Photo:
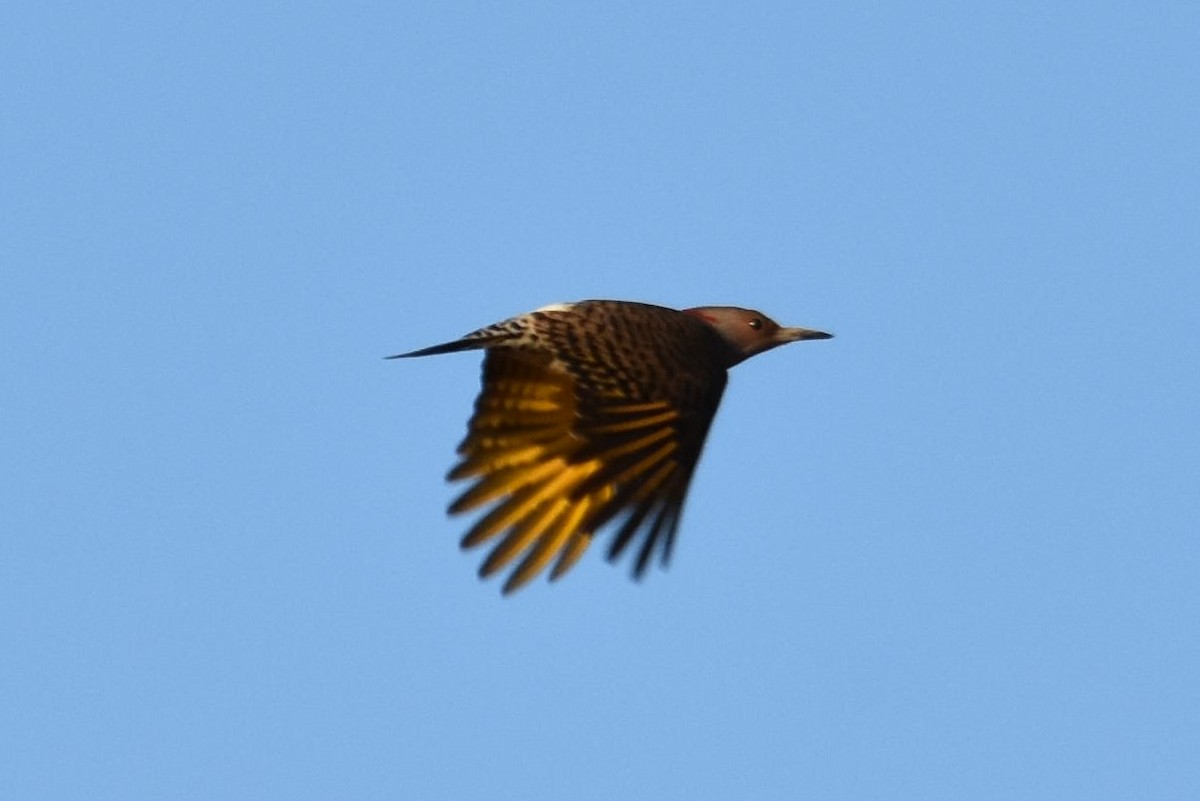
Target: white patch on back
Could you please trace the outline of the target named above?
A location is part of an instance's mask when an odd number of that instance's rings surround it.
[[[571,311],[576,304],[572,303],[560,303],[556,304],[552,304],[536,309],[535,312],[566,312]]]

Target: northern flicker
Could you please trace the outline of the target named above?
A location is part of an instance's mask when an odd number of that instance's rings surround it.
[[[732,366],[752,356],[788,342],[832,337],[823,331],[782,327],[759,312],[732,307],[700,307],[682,311],[635,302],[592,300],[544,307],[469,333],[460,339],[387,358],[400,358],[485,349],[481,388],[466,436],[457,449],[462,460],[448,472],[448,481],[469,480],[472,485],[448,506],[450,515],[490,505],[489,511],[463,536],[463,549],[499,538],[478,572],[485,578],[516,564],[503,586],[504,594],[517,590],[553,562],[550,579],[558,579],[576,563],[600,528],[617,518],[621,520],[607,553],[612,561],[640,537],[632,574],[640,579],[657,550],[663,565],[669,560],[689,484]]]

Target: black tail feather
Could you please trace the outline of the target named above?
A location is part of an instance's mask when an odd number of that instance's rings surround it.
[[[478,338],[465,338],[404,353],[383,357],[387,359],[393,359],[436,355],[469,350],[482,349],[492,346],[511,337],[480,337]]]

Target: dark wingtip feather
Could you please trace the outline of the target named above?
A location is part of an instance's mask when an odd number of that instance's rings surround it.
[[[644,541],[639,551],[633,570],[633,577],[638,580],[642,579],[649,565],[656,546],[661,543],[660,535],[665,525],[669,528],[674,516],[673,507],[669,504],[663,504],[656,514],[653,524],[644,536]],[[665,565],[665,559],[661,562]]]

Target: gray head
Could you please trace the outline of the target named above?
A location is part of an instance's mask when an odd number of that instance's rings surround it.
[[[780,345],[794,341],[832,338],[831,334],[820,331],[795,327],[783,327],[759,311],[725,306],[688,308],[684,312],[705,322],[718,332],[729,347],[729,360],[726,367],[731,367],[750,357]]]

